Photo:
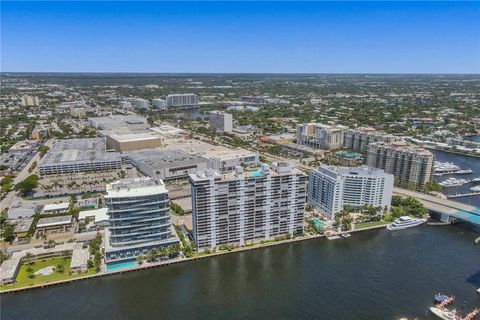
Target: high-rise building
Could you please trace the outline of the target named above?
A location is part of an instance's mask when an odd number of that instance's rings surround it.
[[[348,128],[344,126],[333,126],[316,123],[308,123],[306,124],[299,124],[297,127],[297,134],[296,132],[297,144],[298,144],[310,147],[315,149],[319,149],[330,150],[342,148],[343,146],[344,131]]]
[[[378,142],[369,144],[367,154],[367,166],[383,169],[386,172],[394,175],[397,183],[407,186],[417,187],[421,187],[431,180],[433,164],[433,154],[427,150],[407,143],[403,141],[398,141],[391,143]]]
[[[198,98],[196,94],[171,94],[166,97],[167,108],[168,107],[196,107],[198,104]]]
[[[287,163],[274,163],[270,166],[264,163],[255,171],[245,170],[239,166],[232,172],[224,174],[211,170],[200,171],[189,175],[189,179],[192,186],[192,205],[193,235],[198,249],[213,248],[223,244],[232,244],[241,245],[258,240],[272,239],[278,236],[298,234],[302,233],[304,229],[304,207],[306,200],[307,176]]]
[[[126,100],[120,100],[119,103],[119,108],[124,109],[132,109],[132,105],[130,101]]]
[[[112,263],[130,261],[143,254],[155,248],[166,247],[179,243],[178,239],[172,230],[169,212],[170,208],[168,192],[163,181],[150,178],[137,178],[122,179],[107,186],[106,204],[108,208],[108,213],[110,226],[105,230],[105,256],[107,264]]]
[[[391,135],[376,131],[374,128],[362,128],[358,129],[349,129],[344,132],[343,148],[361,151],[367,151],[367,148],[370,143],[379,142],[384,142],[391,143],[395,141],[400,141],[401,137]]]
[[[329,219],[335,219],[335,214],[342,211],[345,205],[349,205],[353,207],[359,207],[363,205],[370,205],[389,210],[392,196],[394,180],[393,175],[387,174],[382,170],[373,168],[363,167],[347,167],[323,166],[311,171],[309,175],[308,196],[308,202],[312,205]]]
[[[210,129],[219,132],[232,132],[233,130],[233,118],[231,114],[223,112],[217,111],[212,111],[209,115],[209,123]]]
[[[39,99],[37,96],[33,96],[25,95],[22,98],[22,105],[25,106],[39,106]]]

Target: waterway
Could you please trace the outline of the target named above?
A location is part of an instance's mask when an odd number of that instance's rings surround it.
[[[471,174],[449,175],[434,177],[438,182],[443,181],[451,177],[467,179],[472,179],[480,176],[480,158],[451,153],[446,152],[437,150],[429,150],[434,154],[435,160],[443,162],[452,162],[457,165],[464,169],[470,168],[474,172]],[[480,183],[468,183],[461,186],[444,188],[442,192],[447,195],[450,194],[464,193],[471,192],[470,189],[474,186],[480,185]],[[480,208],[480,195],[473,196],[453,199],[456,201],[475,206]]]
[[[160,268],[84,281],[60,286],[1,296],[1,320],[27,319],[110,319],[114,320],[131,319],[340,319],[381,320],[398,319],[402,316],[421,319],[434,319],[426,310],[431,305],[434,293],[442,292],[456,296],[458,309],[468,311],[480,305],[480,296],[474,292],[480,285],[480,246],[472,244],[477,234],[455,226],[425,226],[396,232],[377,230],[354,234],[351,238],[331,241],[319,239],[206,259]]]

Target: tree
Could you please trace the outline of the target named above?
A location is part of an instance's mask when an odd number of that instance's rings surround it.
[[[13,241],[15,238],[14,232],[14,228],[13,226],[9,224],[5,224],[3,228],[2,235],[2,236],[4,239],[4,241],[9,242]]]
[[[38,176],[36,175],[30,175],[22,181],[16,184],[15,186],[15,190],[19,191],[23,194],[25,194],[32,191],[32,190],[38,186]]]
[[[26,264],[27,264],[31,266],[33,263],[33,254],[31,252],[27,252],[24,257]]]
[[[56,267],[56,271],[59,273],[64,273],[64,265],[62,264],[57,264]]]

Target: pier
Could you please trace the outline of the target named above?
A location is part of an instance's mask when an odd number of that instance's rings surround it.
[[[453,198],[458,198],[471,196],[480,195],[480,191],[475,192],[459,193],[456,194],[446,195],[448,199]]]

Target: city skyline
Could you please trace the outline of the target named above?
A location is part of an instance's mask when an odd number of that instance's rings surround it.
[[[117,2],[26,2],[6,1],[2,7],[2,72],[136,72],[169,73],[439,73],[480,73],[479,24],[480,6],[478,2],[348,2],[304,2],[300,3],[216,2]]]

